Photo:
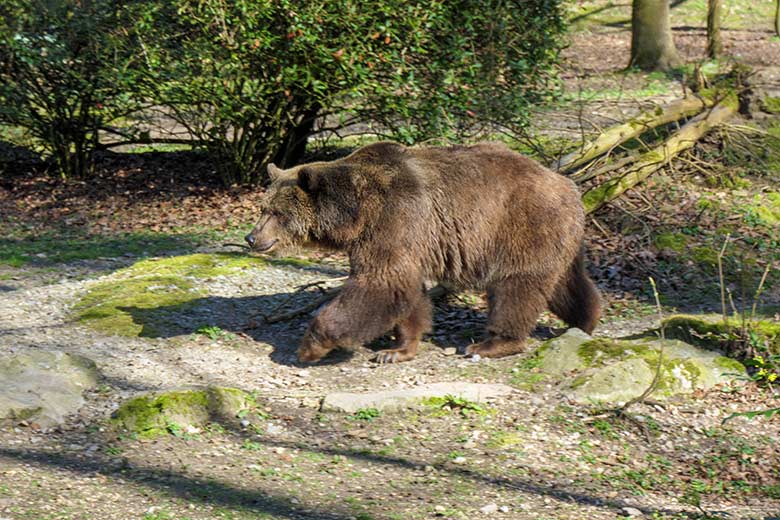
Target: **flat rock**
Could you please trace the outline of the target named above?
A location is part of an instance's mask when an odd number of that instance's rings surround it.
[[[706,390],[716,385],[732,381],[736,375],[745,375],[745,369],[740,363],[715,351],[708,350],[674,339],[662,340],[652,336],[636,339],[616,339],[593,338],[579,329],[571,329],[561,336],[545,343],[534,355],[539,356],[538,365],[540,370],[558,384],[558,388],[571,400],[582,403],[600,402],[621,403],[641,395],[654,379],[660,351],[663,351],[661,379],[653,398],[664,398],[679,394],[690,393],[698,389]]]
[[[35,422],[45,428],[61,423],[67,415],[76,412],[84,403],[82,394],[85,389],[95,386],[98,375],[95,363],[86,358],[57,351],[33,351],[25,353],[15,354],[0,359],[0,423],[13,423],[21,421]]]
[[[481,403],[496,398],[511,394],[515,389],[507,385],[499,384],[482,384],[463,382],[447,382],[422,385],[411,388],[364,393],[332,393],[325,396],[321,406],[323,411],[335,411],[349,413],[354,413],[360,409],[373,408],[383,411],[393,411],[402,409],[419,407],[428,399],[450,395]]]

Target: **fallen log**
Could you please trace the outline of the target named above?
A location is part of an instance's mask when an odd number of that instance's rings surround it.
[[[591,213],[643,181],[670,161],[675,155],[694,146],[697,141],[711,129],[726,121],[738,112],[738,101],[736,95],[732,94],[722,99],[711,109],[693,118],[678,131],[660,145],[647,152],[641,154],[633,165],[619,175],[586,192],[582,198],[586,213]]]
[[[690,96],[651,111],[644,112],[628,121],[619,125],[607,129],[594,140],[585,144],[582,148],[564,156],[553,165],[553,169],[562,173],[573,170],[612,150],[616,147],[640,135],[648,130],[697,114],[713,105],[713,100],[709,97],[698,97]]]

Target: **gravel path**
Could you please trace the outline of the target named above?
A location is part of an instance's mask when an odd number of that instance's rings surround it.
[[[47,431],[18,427],[0,432],[0,519],[185,520],[227,518],[382,520],[446,518],[567,519],[611,520],[628,514],[660,519],[695,518],[689,490],[701,488],[699,500],[707,510],[728,513],[732,519],[763,518],[780,510],[780,500],[718,493],[705,475],[711,470],[722,483],[736,475],[752,482],[771,482],[773,467],[780,463],[778,425],[741,422],[723,429],[719,423],[732,410],[768,405],[764,395],[714,392],[660,406],[643,404],[636,409],[653,428],[649,439],[632,423],[593,418],[599,412],[562,402],[555,388],[543,383],[492,403],[484,413],[465,414],[436,410],[383,415],[371,421],[318,412],[321,396],[336,390],[360,391],[407,387],[442,381],[509,382],[522,357],[474,362],[444,349],[465,344],[484,321],[484,314],[465,304],[436,309],[436,331],[413,362],[387,366],[374,365],[370,348],[344,353],[323,364],[303,367],[295,363],[295,351],[309,317],[267,326],[257,315],[275,310],[299,286],[344,275],[340,268],[273,265],[193,282],[206,294],[178,318],[177,328],[194,331],[201,325],[217,325],[228,334],[214,339],[190,333],[154,338],[103,336],[72,321],[70,307],[91,286],[117,275],[34,286],[0,293],[0,350],[19,353],[32,349],[60,350],[93,358],[102,374],[101,386],[87,393],[87,405],[63,426]],[[257,392],[269,417],[257,424],[142,442],[117,435],[104,422],[121,401],[141,392],[208,384],[234,386]],[[653,317],[607,323],[599,330],[602,335],[619,336],[650,328]],[[289,303],[295,307],[314,295],[305,295]]]

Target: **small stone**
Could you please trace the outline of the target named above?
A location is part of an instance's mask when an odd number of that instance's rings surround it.
[[[468,460],[464,457],[461,456],[454,458],[452,461],[453,464],[461,465],[466,463],[467,461]]]
[[[305,378],[309,377],[311,371],[304,369],[297,372],[297,376],[301,378]]]
[[[457,349],[454,347],[448,347],[443,350],[443,355],[448,356],[452,356],[456,354],[457,353]]]
[[[503,505],[499,507],[499,511],[503,513],[508,513],[510,510],[509,506]]]
[[[498,506],[494,502],[483,507],[478,510],[483,514],[490,514],[494,513],[498,511]]]
[[[470,359],[471,362],[475,363],[480,361],[481,360],[481,356],[478,354],[474,354]]]
[[[633,518],[635,518],[644,516],[642,511],[638,509],[631,507],[624,507],[620,510],[624,515]]]
[[[273,423],[269,423],[266,427],[267,434],[276,435],[284,432],[284,428],[281,426]]]
[[[244,419],[240,421],[240,424],[241,426],[246,428],[247,427],[251,424],[249,420],[245,419]]]
[[[445,506],[437,505],[434,507],[434,511],[437,513],[439,513],[443,514],[446,510]]]

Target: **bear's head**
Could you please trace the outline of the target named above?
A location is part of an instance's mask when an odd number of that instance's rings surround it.
[[[291,246],[309,244],[342,249],[359,237],[366,225],[376,213],[379,190],[377,182],[358,165],[343,161],[309,163],[285,170],[269,163],[268,170],[271,183],[263,200],[261,217],[255,227],[245,238],[251,249],[258,252],[269,252]]]

